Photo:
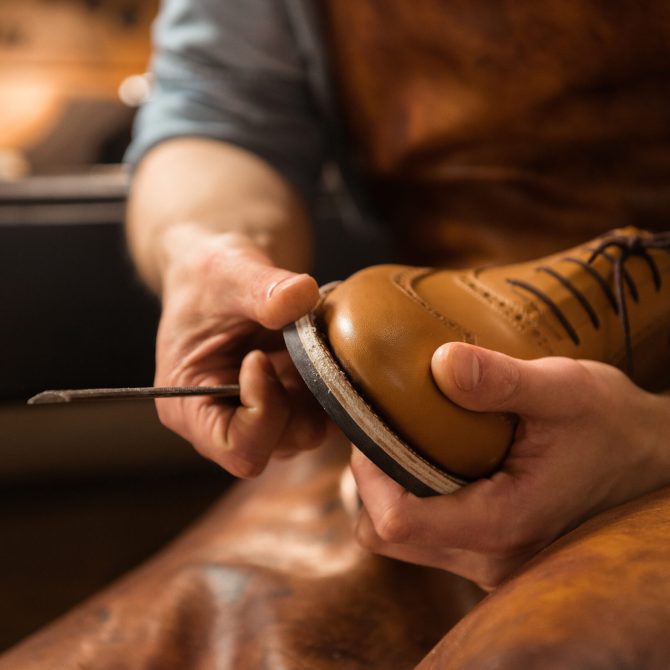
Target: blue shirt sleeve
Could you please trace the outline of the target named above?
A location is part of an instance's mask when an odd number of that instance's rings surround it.
[[[125,159],[134,166],[151,147],[170,138],[189,136],[209,137],[231,143],[253,152],[271,164],[291,182],[306,199],[310,200],[320,171],[324,150],[323,127],[308,83],[307,66],[283,3],[279,0],[164,0],[160,14],[154,25],[153,89],[149,99],[137,114],[133,140]]]

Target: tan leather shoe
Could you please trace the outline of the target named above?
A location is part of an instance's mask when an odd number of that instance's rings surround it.
[[[313,314],[302,319],[285,331],[286,344],[299,371],[321,404],[357,447],[402,485],[418,495],[451,492],[468,481],[487,475],[499,467],[513,438],[516,420],[512,415],[470,412],[450,402],[439,392],[430,372],[431,355],[439,345],[451,341],[468,342],[526,359],[557,355],[603,361],[629,371],[636,382],[649,389],[670,388],[670,233],[654,234],[628,228],[614,231],[587,244],[533,262],[467,271],[456,271],[389,265],[368,268],[339,283],[322,288],[323,299]]]

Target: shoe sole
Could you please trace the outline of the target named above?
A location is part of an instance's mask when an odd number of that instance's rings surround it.
[[[331,352],[324,337],[320,332],[314,320],[313,314],[308,314],[284,329],[284,339],[291,358],[307,386],[327,413],[354,445],[387,474],[413,494],[422,497],[451,493],[463,487],[467,482],[441,470],[426,460],[401,439],[383,420],[358,392]],[[322,298],[338,284],[332,283],[321,288]]]

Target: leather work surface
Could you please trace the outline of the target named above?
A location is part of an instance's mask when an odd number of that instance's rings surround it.
[[[670,5],[664,0],[601,2],[591,0],[502,3],[496,0],[386,0],[322,0],[330,42],[331,60],[350,137],[374,204],[399,238],[406,263],[464,267],[537,258],[584,241],[613,228],[632,224],[651,230],[664,230],[670,220],[670,95]]]
[[[544,670],[588,669],[617,670],[666,670],[670,656],[670,640],[668,633],[670,590],[670,487],[595,518],[547,549],[484,601],[448,634],[417,670],[463,670],[540,668]]]
[[[261,478],[238,485],[197,524],[153,560],[0,658],[0,670],[159,669],[216,668],[220,670],[316,670],[413,668],[443,634],[480,600],[483,592],[469,582],[442,571],[423,568],[371,555],[356,544],[352,521],[342,506],[339,481],[348,457],[347,445],[336,443],[289,461],[275,461]]]
[[[311,452],[289,463],[275,462],[265,477],[239,485],[200,522],[150,562],[0,658],[0,670],[87,670],[216,668],[220,670],[365,670],[373,669],[474,670],[494,666],[497,670],[587,668],[638,668],[666,670],[670,647],[666,632],[670,592],[668,538],[670,531],[670,488],[599,516],[554,544],[486,599],[472,584],[446,573],[372,556],[358,547],[338,489],[346,452],[334,449]],[[430,648],[451,628],[451,632],[431,652]]]

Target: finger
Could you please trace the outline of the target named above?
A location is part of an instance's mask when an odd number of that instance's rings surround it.
[[[214,418],[208,417],[193,417],[194,423],[206,448],[206,455],[236,476],[249,477],[258,475],[265,467],[288,421],[290,411],[288,396],[267,356],[258,350],[246,355],[240,369],[240,400],[242,405],[231,414],[216,404],[209,405],[209,412],[215,414]]]
[[[289,393],[289,404],[290,408],[289,417],[280,439],[280,444],[283,450],[298,451],[312,449],[321,444],[325,437],[327,424],[326,415],[307,390],[300,390]]]
[[[536,514],[524,505],[523,497],[533,492],[518,492],[513,476],[505,472],[496,473],[492,478],[479,480],[449,495],[419,498],[404,490],[358,451],[353,451],[351,465],[361,498],[369,513],[377,533],[383,541],[393,544],[411,544],[432,547],[454,548],[487,553],[493,552],[500,556],[517,554],[528,549],[528,537],[536,538],[541,545],[544,541],[545,531],[535,529]]]
[[[566,358],[552,357],[529,361],[521,360],[479,347],[462,343],[449,343],[438,348],[432,357],[432,372],[437,385],[444,394],[456,403],[466,408],[478,411],[509,411],[523,416],[558,417],[571,410],[586,398],[590,380],[590,376],[585,367],[576,361]]]
[[[356,528],[356,536],[360,545],[371,552],[399,560],[420,565],[442,569],[470,580],[486,591],[491,591],[496,587],[511,573],[528,560],[529,556],[525,555],[512,558],[504,558],[490,557],[480,553],[466,550],[441,547],[396,544],[383,541],[377,533],[371,518],[366,509],[361,509]]]
[[[307,388],[286,351],[270,356],[284,388],[288,391],[290,407],[289,420],[280,441],[282,449],[296,451],[314,448],[324,440],[327,427],[327,416],[312,394]]]
[[[226,298],[228,307],[250,320],[257,322],[269,329],[279,329],[299,318],[314,308],[319,298],[318,286],[314,278],[306,274],[298,274],[277,268],[268,263],[237,259],[227,265],[222,282],[225,286]]]
[[[221,329],[223,318],[225,328],[239,319],[255,322],[271,329],[278,329],[303,315],[315,306],[319,298],[318,286],[312,277],[276,267],[270,257],[249,237],[238,233],[208,234],[201,238],[189,231],[185,239],[182,231],[171,239],[173,244],[186,247],[178,256],[181,262],[170,264],[163,281],[163,314],[186,312],[199,321],[205,321],[203,328]]]
[[[372,513],[375,518],[382,518],[388,509],[401,503],[411,494],[400,485],[388,476],[359,450],[354,448],[351,455],[350,462],[351,468],[362,499],[367,509]]]
[[[373,521],[376,531],[380,538],[386,542],[397,544],[422,543],[431,535],[425,527],[426,520],[419,512],[415,503],[420,501],[387,475],[358,450],[353,449],[351,459],[351,468],[363,503]]]
[[[394,543],[384,540],[378,533],[374,523],[367,509],[363,507],[359,512],[356,526],[356,539],[361,546],[372,552],[407,562],[445,569],[453,563],[456,554],[465,551],[457,549],[446,549],[431,547],[427,548],[423,546]]]

